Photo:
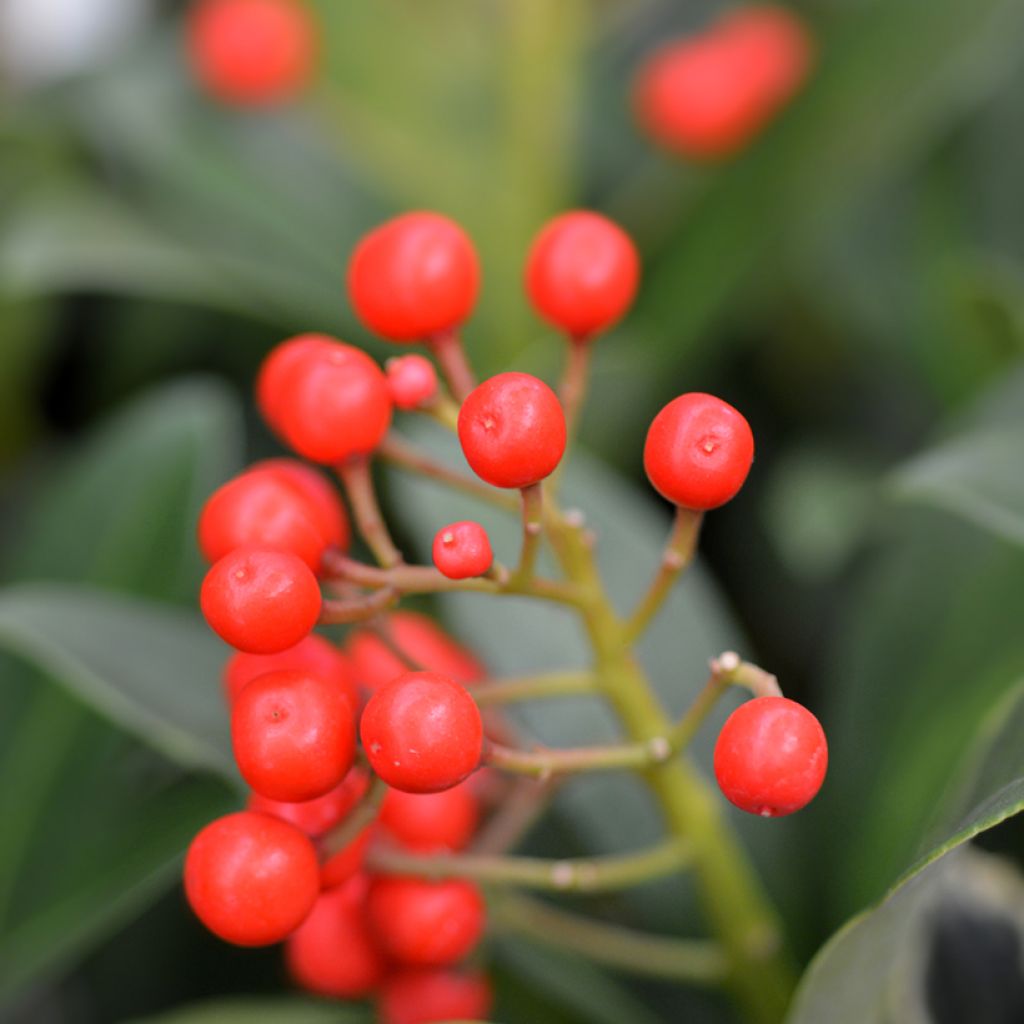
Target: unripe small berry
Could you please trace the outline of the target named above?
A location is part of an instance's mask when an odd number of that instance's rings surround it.
[[[358,317],[372,331],[393,342],[412,342],[426,339],[459,325],[470,315],[478,294],[480,274],[478,259],[471,241],[457,223],[437,213],[420,211],[404,214],[386,222],[365,236],[354,249],[348,270],[347,282],[350,299]]]
[[[436,533],[432,548],[433,561],[437,569],[446,577],[452,579],[463,579],[483,576],[493,565],[493,553],[487,532],[479,523],[471,521],[460,521],[444,527]]]
[[[390,973],[383,982],[378,999],[379,1024],[430,1024],[458,1020],[484,1020],[489,1018],[493,1001],[492,984],[482,972],[460,971],[441,969],[405,969]]]
[[[626,233],[607,217],[588,211],[573,211],[558,216],[546,224],[532,243],[526,267],[526,285],[529,298],[540,315],[578,341],[583,341],[610,327],[624,315],[635,297],[639,278],[639,259],[635,245]]]
[[[458,419],[458,435],[463,452],[472,470],[485,481],[501,488],[524,488],[543,480],[556,468],[565,450],[567,433],[564,413],[556,395],[544,382],[528,374],[509,371],[490,378],[473,390],[462,404]]]
[[[274,654],[294,646],[310,633],[319,616],[322,600],[317,580],[307,565],[294,554],[257,548],[239,548],[224,556],[211,567],[203,581],[200,598],[203,614],[211,628],[229,644],[243,651],[258,654]]]
[[[187,47],[195,74],[208,92],[222,102],[248,106],[273,105],[292,98],[306,85],[312,73],[316,52],[316,31],[309,9],[299,0],[196,0],[188,14]]]
[[[676,504],[693,510],[710,510],[725,504],[740,490],[749,472],[754,457],[754,439],[747,420],[732,406],[713,396],[701,393],[687,393],[673,400],[658,413],[648,431],[644,452],[644,466],[651,483],[662,496]]]
[[[485,914],[484,902],[476,886],[465,880],[432,881],[401,877],[377,877],[371,885],[367,901],[367,914],[370,926],[379,944],[388,956],[401,964],[419,967],[448,966],[461,960],[473,950],[483,933]]]
[[[714,771],[722,792],[736,807],[753,814],[772,818],[791,814],[807,805],[819,791],[827,770],[828,753],[825,735],[816,717],[800,704],[783,697],[762,697],[745,702],[731,714],[719,734],[714,753]]]
[[[374,771],[390,786],[410,793],[430,793],[447,789],[459,783],[478,767],[482,751],[483,732],[480,712],[469,693],[450,678],[431,672],[406,672],[374,693],[363,712],[360,729],[364,749]]]
[[[308,917],[287,941],[285,948],[285,959],[290,976],[303,988],[320,996],[338,999],[359,999],[374,991],[384,978],[387,965],[366,924],[364,912],[367,882],[363,877],[355,877],[343,886],[321,894]]]
[[[396,407],[404,411],[411,411],[421,407],[430,402],[436,397],[438,390],[438,378],[433,363],[423,355],[410,354],[389,359],[384,366],[392,398]]]
[[[232,711],[231,726],[234,754],[243,778],[256,792],[273,800],[293,802],[312,800],[327,793],[339,784],[352,766],[355,752],[355,724],[353,710],[347,696],[331,682],[315,675],[292,671],[277,671],[253,679],[238,696]]]
[[[388,791],[382,805],[379,821],[382,828],[394,841],[407,848],[422,852],[430,852],[442,850],[455,851],[462,849],[470,842],[478,824],[480,813],[479,801],[470,784],[472,780],[467,781],[442,792],[425,794],[407,793],[393,789]]]
[[[219,818],[201,830],[191,843],[185,860],[184,881],[186,896],[192,908],[204,925],[224,940],[244,947],[278,943],[300,925],[312,908],[319,891],[319,869],[316,852],[310,840],[292,825],[262,814],[240,812]]]

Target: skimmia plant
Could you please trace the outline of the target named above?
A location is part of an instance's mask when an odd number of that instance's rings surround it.
[[[616,224],[593,212],[573,211],[551,220],[536,237],[524,271],[529,300],[565,338],[565,366],[557,390],[528,373],[508,372],[477,382],[458,332],[473,308],[481,276],[473,244],[457,224],[433,212],[408,213],[378,227],[357,245],[348,268],[348,292],[357,315],[373,332],[398,345],[419,342],[434,356],[399,355],[382,369],[363,351],[321,334],[291,338],[269,353],[256,384],[257,404],[270,427],[297,456],[256,464],[211,495],[201,515],[198,541],[210,565],[200,599],[209,626],[237,650],[224,671],[235,759],[252,795],[247,809],[212,822],[193,840],[185,864],[186,893],[195,912],[214,933],[241,946],[283,942],[295,982],[316,993],[343,999],[375,995],[384,1024],[487,1017],[491,995],[476,952],[490,913],[620,969],[729,991],[749,1020],[768,1023],[782,1017],[795,980],[776,916],[705,779],[691,763],[686,749],[722,693],[734,686],[751,692],[719,733],[713,770],[724,797],[745,811],[768,817],[794,813],[813,799],[824,779],[828,752],[822,729],[810,711],[783,696],[773,675],[729,652],[713,652],[706,685],[679,720],[669,720],[634,649],[693,558],[702,517],[740,492],[754,458],[754,438],[743,414],[714,395],[687,392],[665,405],[650,425],[642,460],[651,484],[675,509],[671,529],[647,591],[627,615],[618,613],[594,559],[596,539],[580,512],[563,506],[558,487],[585,397],[594,341],[628,311],[639,281],[639,261],[632,241]],[[577,613],[591,644],[591,661],[577,671],[489,679],[478,662],[421,615],[398,609],[406,596],[470,591],[484,601],[513,594]],[[611,771],[636,772],[662,809],[664,840],[626,854],[550,861],[513,852],[562,776]],[[395,543],[378,501],[372,469],[375,458],[482,499],[499,515],[520,515],[522,543],[508,564],[496,560],[485,523],[463,520],[439,526],[428,565],[412,564]],[[609,892],[692,871],[701,896],[708,937],[686,940],[621,928],[523,895],[523,890]],[[568,749],[539,748],[521,740],[504,706],[585,694],[609,704],[621,724],[621,743]],[[392,429],[394,409],[433,419],[457,435],[466,466],[443,463]],[[319,624],[354,624],[343,651],[313,631]],[[372,560],[350,555],[349,515]],[[349,509],[324,474],[309,462],[336,472]]]

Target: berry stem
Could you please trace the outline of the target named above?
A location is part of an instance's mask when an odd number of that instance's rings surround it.
[[[703,517],[701,512],[677,506],[671,530],[663,551],[660,566],[647,591],[626,623],[624,641],[628,645],[632,645],[645,631],[658,613],[680,575],[692,562]]]
[[[354,518],[361,536],[380,565],[386,568],[401,564],[402,557],[392,540],[379,506],[370,470],[370,462],[367,456],[346,461],[336,469],[348,496]]]
[[[534,699],[593,693],[597,688],[597,681],[594,673],[587,671],[561,671],[514,678],[507,678],[490,681],[475,688],[473,695],[478,705],[484,707]]]
[[[360,801],[338,826],[326,835],[321,842],[322,852],[328,858],[342,851],[360,836],[366,828],[373,824],[378,818],[382,804],[389,787],[378,775],[370,772],[370,786]]]
[[[718,701],[729,685],[736,682],[736,676],[742,664],[735,652],[726,652],[710,662],[710,674],[704,687],[694,702],[671,731],[670,740],[673,750],[678,752],[686,749]]]
[[[578,953],[594,961],[635,974],[705,986],[718,986],[727,979],[729,961],[717,944],[704,940],[668,938],[608,924],[555,908],[542,901],[516,894],[510,894],[493,903],[493,914],[497,924],[508,931],[523,935],[555,949]]]
[[[512,849],[525,836],[544,813],[561,780],[556,778],[541,780],[520,776],[477,835],[472,846],[472,851],[479,854],[497,854]]]
[[[586,340],[569,336],[567,343],[567,354],[566,361],[558,387],[558,395],[564,410],[567,434],[566,456],[574,441],[578,430],[580,416],[587,391],[592,345]],[[563,455],[562,463],[553,475],[553,487],[557,484],[562,470],[568,459]]]
[[[492,766],[508,772],[546,778],[562,774],[573,774],[627,768],[645,768],[662,761],[671,755],[671,745],[665,736],[637,743],[573,748],[571,749],[526,751],[509,748],[493,742],[485,750],[484,761]]]
[[[359,598],[338,600],[326,599],[322,602],[319,623],[325,625],[337,625],[364,621],[372,618],[398,603],[401,594],[394,588],[382,588],[374,594]]]
[[[427,344],[437,361],[453,395],[461,403],[476,386],[476,378],[469,364],[457,330],[453,329],[436,334],[428,340]]]
[[[522,587],[528,584],[532,578],[542,539],[544,520],[543,490],[541,483],[536,483],[521,489],[521,508],[523,535],[519,564],[509,580],[509,586]]]
[[[372,870],[393,874],[410,875],[427,879],[466,878],[485,883],[517,886],[548,891],[596,893],[616,891],[640,885],[678,872],[688,864],[688,851],[685,843],[673,838],[636,853],[601,857],[559,860],[513,856],[509,857],[472,854],[446,854],[424,855],[404,852],[393,847],[376,847],[368,853],[367,864]]]
[[[453,431],[457,429],[459,406],[447,393],[440,391],[431,402],[421,407],[421,411],[449,430]]]

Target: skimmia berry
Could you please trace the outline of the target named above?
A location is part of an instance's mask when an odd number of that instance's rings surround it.
[[[434,537],[432,555],[435,566],[445,577],[452,579],[465,579],[484,575],[492,566],[493,554],[487,533],[480,524],[472,521],[460,521],[441,528]]]

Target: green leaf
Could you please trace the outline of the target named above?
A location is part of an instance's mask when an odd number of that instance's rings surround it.
[[[219,678],[226,650],[204,625],[197,614],[117,597],[93,589],[42,585],[14,587],[0,593],[0,645],[28,659],[88,705],[184,767],[217,772],[232,782],[236,780],[228,737],[227,718]]]
[[[982,832],[992,828],[1024,810],[1024,748],[1020,743],[1024,722],[1024,685],[1017,686],[980,729],[973,749],[961,769],[959,783],[946,801],[928,847],[877,906],[851,921],[820,951],[803,979],[788,1024],[817,1024],[824,1019],[834,1024],[884,1024],[900,1017],[892,1015],[892,994],[899,984],[905,985],[907,958],[927,933],[928,916],[942,896],[945,880],[956,866],[950,854]]]
[[[239,998],[219,1000],[193,1005],[156,1016],[133,1020],[130,1024],[371,1024],[373,1017],[368,1010],[361,1007],[293,998],[268,998],[254,999]]]

